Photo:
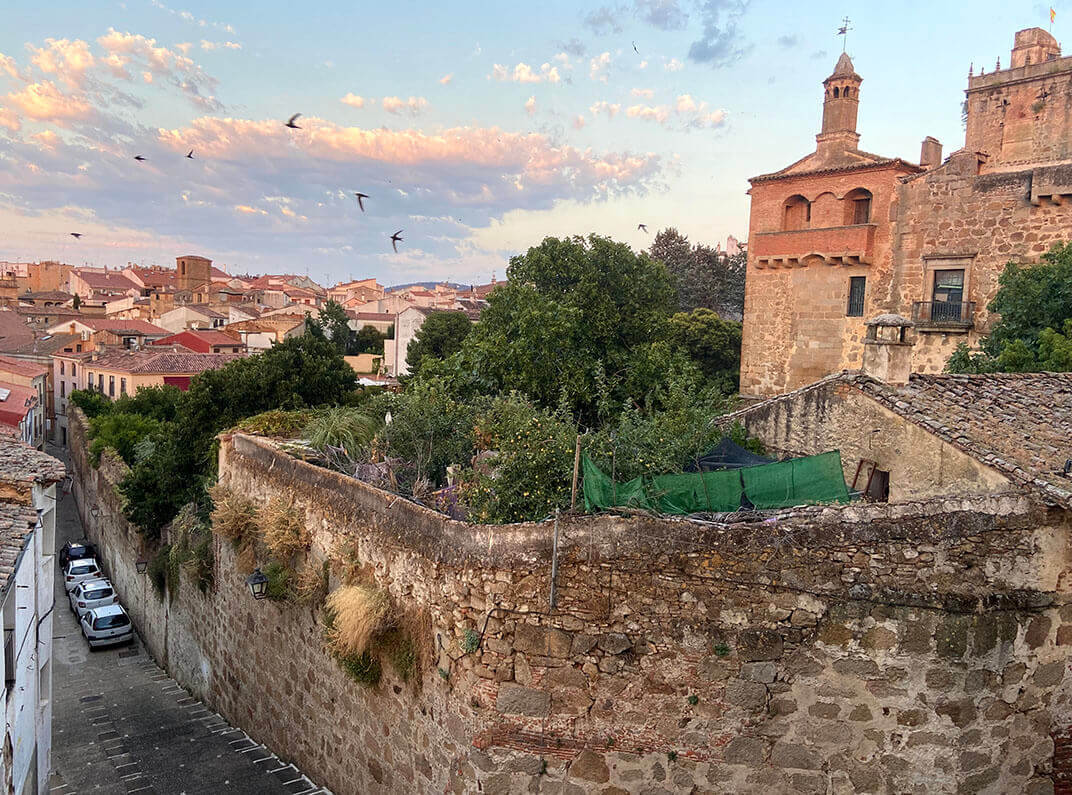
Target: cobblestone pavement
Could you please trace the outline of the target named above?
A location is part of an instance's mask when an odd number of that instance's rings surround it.
[[[61,580],[57,578],[53,662],[53,770],[49,788],[56,795],[67,793],[137,793],[167,795],[174,793],[245,793],[265,795],[276,793],[325,793],[292,765],[284,762],[188,694],[151,659],[137,638],[132,645],[90,651],[70,610]],[[71,495],[63,495],[57,511],[57,550],[66,539],[84,536]]]

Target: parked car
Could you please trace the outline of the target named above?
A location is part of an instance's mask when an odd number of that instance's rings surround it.
[[[70,560],[63,569],[65,590],[69,593],[80,583],[89,580],[100,579],[102,575],[99,566],[94,558]]]
[[[122,606],[116,603],[111,605],[93,608],[87,611],[83,616],[80,623],[82,633],[91,648],[127,642],[133,639],[133,629],[128,616]]]
[[[114,589],[109,580],[101,578],[82,582],[69,592],[68,596],[71,609],[79,619],[89,610],[115,604],[117,599]]]
[[[59,556],[59,560],[61,568],[65,566],[71,560],[91,558],[96,558],[96,549],[94,545],[84,540],[76,541],[72,540],[68,540],[61,549]]]

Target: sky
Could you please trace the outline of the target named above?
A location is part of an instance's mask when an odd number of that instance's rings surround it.
[[[964,144],[960,109],[970,64],[992,72],[999,58],[1007,65],[1015,30],[1049,24],[1048,5],[1015,2],[844,4],[763,0],[623,0],[608,3],[400,2],[388,3],[171,0],[7,0],[0,32],[0,261],[60,260],[79,265],[169,264],[184,253],[207,256],[233,273],[306,273],[321,283],[375,276],[385,285],[420,280],[480,282],[504,277],[509,258],[551,236],[602,234],[645,249],[656,231],[671,226],[707,246],[748,235],[748,177],[779,169],[813,150],[821,116],[822,87],[844,45],[863,79],[858,127],[863,150],[918,161],[921,139],[935,135],[950,153]],[[1072,25],[1072,1],[1056,4],[1055,37]],[[851,18],[847,41],[836,34],[846,12]],[[369,194],[362,213],[353,192]],[[388,237],[402,229],[398,254]],[[296,112],[298,130],[283,125]]]

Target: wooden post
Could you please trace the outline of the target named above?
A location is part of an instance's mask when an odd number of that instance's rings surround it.
[[[575,457],[572,483],[571,504],[571,511],[576,509],[581,452],[581,437],[579,434],[576,439],[575,450]]]

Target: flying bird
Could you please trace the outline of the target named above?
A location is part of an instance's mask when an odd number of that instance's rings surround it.
[[[191,149],[186,156],[186,158],[190,159],[194,159],[193,150]]]
[[[83,233],[70,233],[70,236],[74,237],[76,239],[80,239],[83,235]]]
[[[363,199],[369,197],[368,195],[360,192],[355,192],[354,194],[357,199],[360,208],[362,212],[364,212]]]
[[[639,223],[637,227],[638,230],[642,230],[646,233],[648,233],[648,230],[646,224],[640,223]]]
[[[390,237],[394,251],[397,253],[397,243],[403,240],[402,236],[401,238],[402,229],[390,236]]]
[[[296,113],[288,119],[288,120],[285,124],[286,127],[294,129],[302,129],[299,125],[295,124],[296,119],[297,119],[303,114],[299,113]]]
[[[634,50],[639,56],[639,51],[636,45],[635,40],[632,44]]]
[[[134,157],[135,160],[141,162],[146,160],[146,158],[140,154],[135,156]]]

